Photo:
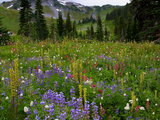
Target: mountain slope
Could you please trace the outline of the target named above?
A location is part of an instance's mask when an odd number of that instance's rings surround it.
[[[15,33],[17,33],[18,29],[19,24],[18,26],[18,20],[19,16],[18,11],[14,10],[9,10],[5,8],[1,7],[0,8],[0,17],[2,18],[2,22],[3,26],[7,28],[9,30]]]
[[[58,12],[61,11],[62,11],[63,15],[64,20],[65,19],[68,12],[72,15],[71,16],[72,20],[80,20],[84,18],[89,17],[92,15],[95,16],[99,13],[103,18],[106,14],[105,11],[110,11],[119,6],[105,5],[101,7],[97,6],[90,7],[82,5],[78,3],[72,2],[69,0],[42,0],[42,4],[44,7],[44,14],[46,17],[50,17],[57,18],[58,16]],[[4,2],[0,5],[7,8],[8,9],[14,9],[19,10],[20,8],[20,0],[13,0],[9,2]],[[34,9],[35,0],[29,0],[31,3],[33,11]]]

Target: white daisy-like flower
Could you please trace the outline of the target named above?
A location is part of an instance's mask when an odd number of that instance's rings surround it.
[[[148,99],[146,99],[146,101],[151,101]]]
[[[85,84],[90,84],[91,86],[92,82],[91,80],[87,80],[86,82],[85,80]]]
[[[3,81],[6,79],[3,77],[0,79]]]
[[[124,108],[126,110],[130,110],[130,107],[128,102]]]
[[[151,113],[154,115],[155,115],[155,112]]]
[[[20,93],[21,98],[23,95],[23,93]]]
[[[136,102],[137,101],[140,99],[136,98]]]
[[[133,102],[133,100],[128,100],[130,101],[128,102],[132,104]]]
[[[29,108],[25,106],[24,108],[24,112],[28,112],[29,110]]]
[[[124,93],[123,96],[126,96],[126,93]]]
[[[34,102],[32,100],[30,103],[30,106],[33,106]]]
[[[21,83],[25,83],[24,79],[23,81],[22,79]]]
[[[157,102],[155,105],[156,106],[158,106]]]
[[[145,110],[145,108],[144,107],[140,107],[140,110]]]
[[[5,99],[8,100],[9,98],[7,95]]]
[[[45,108],[48,109],[50,107],[47,105],[45,105]]]

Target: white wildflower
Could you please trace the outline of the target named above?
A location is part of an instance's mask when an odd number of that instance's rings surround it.
[[[85,80],[85,84],[90,84],[91,86],[92,82],[91,80],[87,80],[86,82]]]
[[[25,83],[24,79],[23,81],[22,79],[21,83]]]
[[[8,100],[9,98],[7,95],[5,99]]]
[[[23,93],[20,93],[20,97],[24,96],[23,95]]]
[[[0,79],[3,81],[6,79],[3,77]]]
[[[151,113],[154,115],[155,115],[155,112]]]
[[[30,106],[33,106],[34,102],[32,100],[30,103]]]
[[[126,96],[126,93],[122,94],[125,96]]]
[[[128,102],[124,108],[126,110],[130,110],[130,107]]]
[[[24,108],[24,112],[28,112],[29,110],[29,108],[25,106]]]
[[[140,110],[145,110],[145,108],[144,107],[140,107]]]
[[[45,108],[48,109],[50,107],[47,105],[45,105]]]
[[[158,106],[157,102],[155,105],[156,106]]]
[[[38,69],[38,73],[41,73],[41,69]]]
[[[128,102],[132,104],[133,102],[133,100],[128,100],[130,101]]]
[[[140,99],[136,98],[136,102],[137,101]]]
[[[146,101],[151,101],[148,99],[146,99]]]

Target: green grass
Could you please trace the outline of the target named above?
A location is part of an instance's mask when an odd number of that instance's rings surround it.
[[[139,118],[155,120],[160,118],[160,100],[160,83],[159,81],[160,77],[159,64],[160,56],[159,54],[160,46],[152,43],[110,43],[112,42],[107,43],[94,41],[81,40],[79,41],[75,40],[71,41],[67,39],[60,43],[51,44],[47,42],[23,44],[19,41],[25,41],[25,38],[20,38],[17,43],[14,45],[0,47],[0,68],[3,68],[0,72],[0,93],[1,97],[0,106],[0,119],[11,120],[7,117],[15,116],[10,112],[12,103],[10,101],[13,96],[11,92],[16,84],[18,83],[10,84],[13,80],[13,76],[18,76],[19,80],[20,90],[23,94],[22,96],[18,95],[18,111],[17,115],[19,120],[21,120],[28,116],[32,120],[37,116],[32,112],[37,109],[39,117],[43,118],[47,115],[49,115],[54,119],[62,113],[61,105],[54,102],[56,100],[50,101],[51,97],[46,100],[41,98],[42,96],[47,97],[45,93],[49,90],[56,92],[63,92],[66,100],[71,101],[72,97],[79,98],[81,91],[79,86],[81,83],[83,91],[86,90],[86,98],[89,103],[94,102],[97,106],[99,112],[102,108],[106,111],[102,114],[98,113],[105,120],[109,118],[118,120],[121,119],[126,119],[131,116],[134,119]],[[45,105],[40,104],[43,100],[48,105],[54,104],[54,113],[56,114],[51,115],[46,111]],[[73,107],[65,105],[62,110],[67,114],[67,119],[71,120],[71,112],[70,112]],[[29,116],[24,112],[24,107],[28,107],[31,112]],[[14,75],[8,72],[10,68],[18,69]],[[75,95],[71,96],[70,92],[71,87],[75,89]],[[50,70],[52,72],[51,76],[48,78],[46,73]],[[130,105],[129,109],[125,111],[125,107],[127,103]],[[30,106],[31,100],[38,104]],[[89,114],[91,120],[92,120],[95,114]],[[81,103],[80,110],[84,110],[82,102]],[[142,107],[146,110],[139,110],[138,107]],[[66,78],[69,73],[73,77]],[[91,83],[85,83],[87,78]],[[88,112],[92,113],[92,106]],[[133,104],[129,103],[130,100],[133,100]],[[14,61],[18,57],[18,62]],[[84,93],[82,99],[85,99]],[[119,112],[114,112],[118,109]],[[16,67],[17,64],[20,67]],[[69,68],[70,72],[67,72]],[[6,99],[7,96],[10,99]],[[85,118],[80,119],[84,120]]]
[[[43,12],[51,15],[54,16],[54,14],[52,10],[47,6],[44,6],[43,8]]]
[[[9,30],[15,33],[17,33],[19,28],[18,26],[20,25],[18,23],[19,15],[18,11],[4,8],[2,7],[0,7],[0,17],[2,18],[2,22],[3,26],[7,28]]]

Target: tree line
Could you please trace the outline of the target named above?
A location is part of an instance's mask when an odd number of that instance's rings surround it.
[[[131,0],[131,3],[126,5],[126,6],[115,9],[114,11],[109,14],[106,15],[106,20],[113,20],[115,25],[115,29],[114,32],[118,39],[122,41],[134,41],[138,42],[147,41],[160,41],[160,1],[156,0]]]

